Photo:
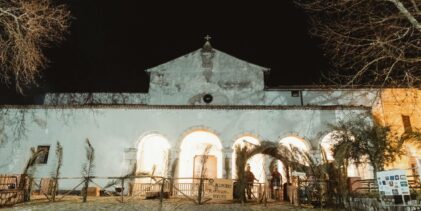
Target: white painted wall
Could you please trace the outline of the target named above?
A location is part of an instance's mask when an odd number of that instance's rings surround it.
[[[10,137],[5,139],[0,150],[0,174],[21,173],[29,155],[29,148],[41,145],[51,145],[48,164],[38,166],[37,176],[42,177],[50,175],[55,165],[55,142],[60,141],[64,149],[62,176],[81,176],[81,166],[85,159],[85,141],[88,137],[96,151],[96,163],[95,176],[119,176],[125,174],[124,150],[128,148],[136,148],[139,138],[151,132],[158,132],[167,138],[173,153],[177,153],[180,147],[180,141],[188,132],[198,128],[205,129],[215,133],[221,141],[224,149],[224,153],[231,157],[233,143],[241,134],[253,134],[261,139],[269,140],[277,142],[282,138],[292,134],[303,138],[308,141],[316,148],[321,138],[321,134],[326,134],[326,123],[333,123],[341,118],[349,118],[365,111],[365,109],[345,110],[301,109],[278,110],[274,109],[193,109],[155,108],[150,107],[86,109],[42,109],[36,108],[24,110],[26,114],[26,137],[14,142],[10,139],[13,135],[13,125],[6,125],[6,134]],[[19,110],[12,109],[6,114],[12,119]],[[61,185],[64,188],[71,183]]]

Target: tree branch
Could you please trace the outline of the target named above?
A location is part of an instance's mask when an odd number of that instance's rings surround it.
[[[400,0],[385,0],[391,2],[397,7],[397,8],[408,20],[417,30],[421,32],[421,25],[417,20],[406,8],[402,3]],[[419,8],[415,7],[417,11],[417,9]],[[415,5],[416,7],[416,4]]]

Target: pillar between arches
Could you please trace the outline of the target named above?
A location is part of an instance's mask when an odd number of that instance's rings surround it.
[[[173,166],[176,165],[177,167],[175,170],[177,170],[178,169],[178,162],[177,164],[179,156],[180,150],[181,149],[175,148],[177,149],[172,149],[168,151],[168,157],[167,162],[168,160],[167,167],[168,171],[167,172],[167,177],[172,177],[172,174],[171,176]],[[177,177],[178,173],[179,172],[174,172],[174,176]]]
[[[232,168],[232,164],[231,166],[232,161],[232,157],[233,149],[229,147],[226,147],[222,149],[223,157],[224,160],[223,165],[223,178],[232,178],[231,170]]]

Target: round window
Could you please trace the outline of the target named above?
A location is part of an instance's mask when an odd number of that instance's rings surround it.
[[[213,98],[214,97],[210,94],[205,94],[203,97],[203,101],[208,104],[212,102]]]

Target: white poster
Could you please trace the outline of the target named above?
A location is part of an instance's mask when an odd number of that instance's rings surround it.
[[[410,193],[409,186],[405,170],[389,170],[387,171],[381,171],[377,173],[377,179],[378,183],[379,191],[380,194],[388,196],[397,195],[409,195]]]

